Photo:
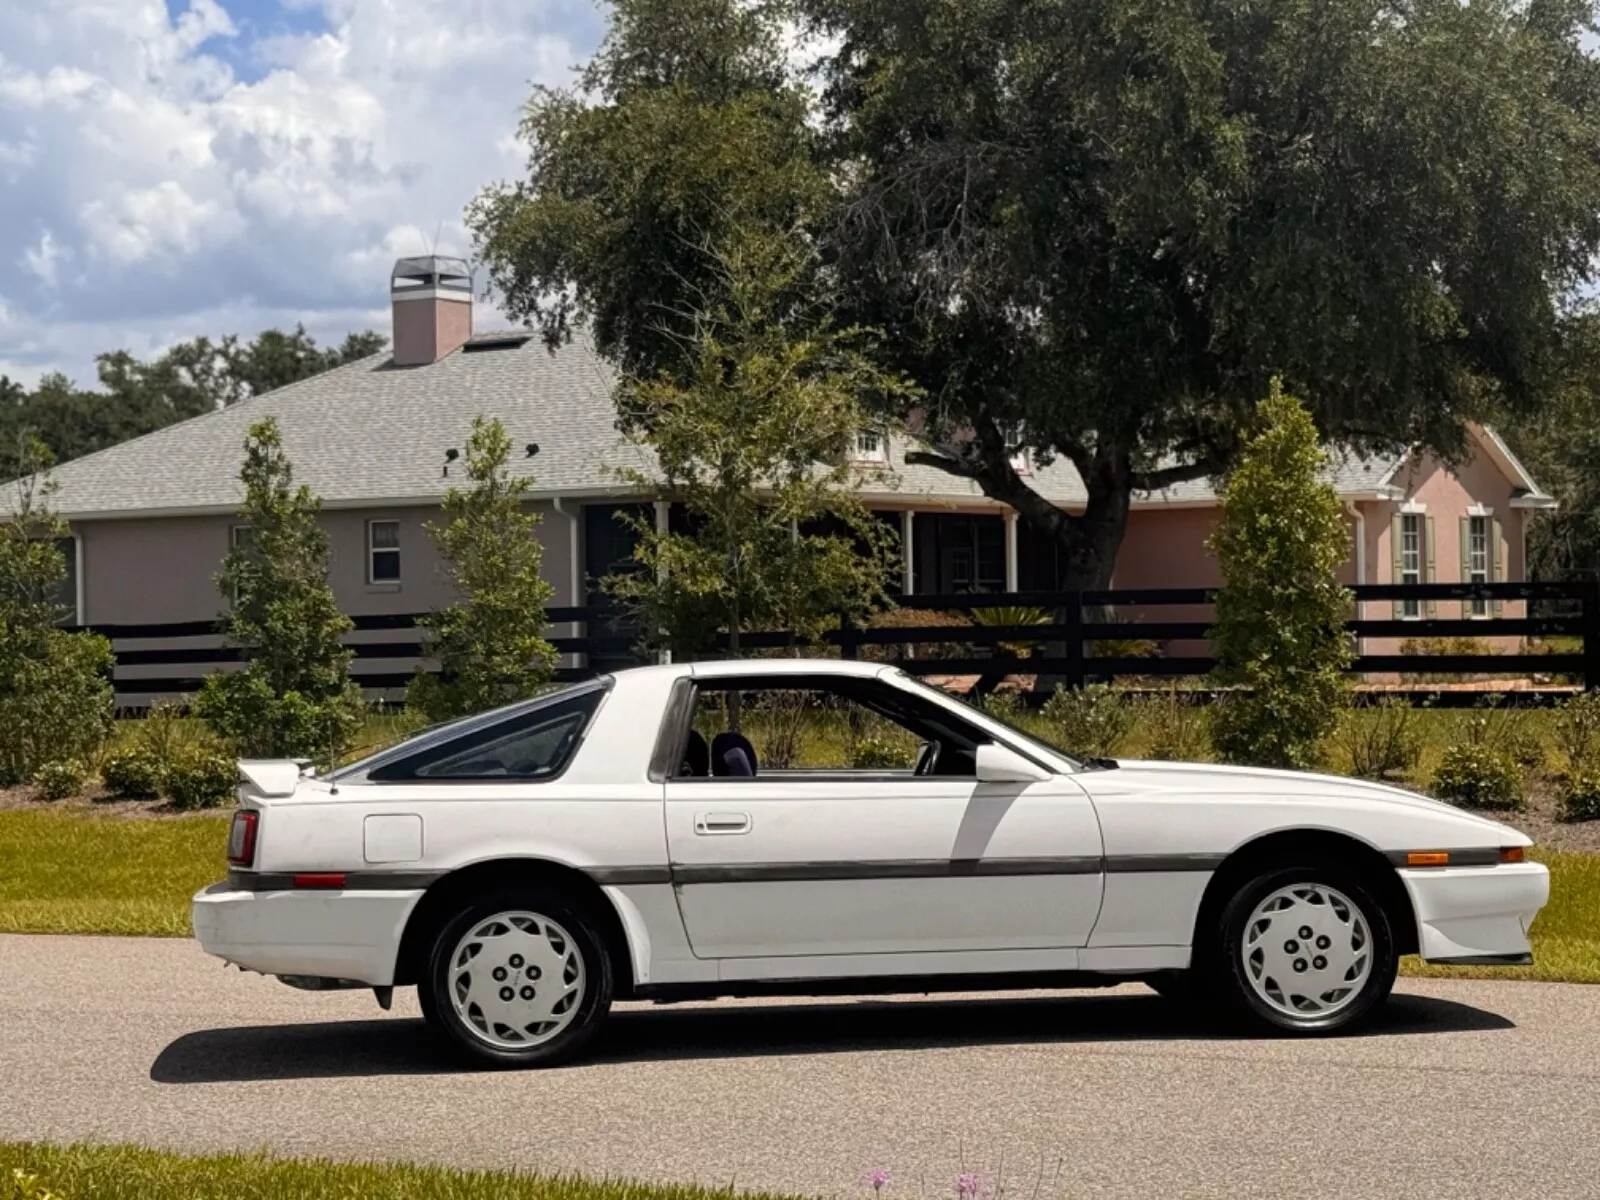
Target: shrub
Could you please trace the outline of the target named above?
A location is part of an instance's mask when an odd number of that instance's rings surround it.
[[[114,751],[106,756],[100,768],[100,773],[108,791],[119,798],[131,800],[153,799],[162,793],[167,769],[163,762],[148,750],[138,747]]]
[[[1556,710],[1552,724],[1556,745],[1565,760],[1566,768],[1572,774],[1583,773],[1596,764],[1596,758],[1600,753],[1600,691],[1587,691],[1573,696]]]
[[[40,797],[48,801],[61,801],[78,795],[82,792],[87,776],[87,771],[81,762],[69,759],[46,762],[35,772],[34,781]]]
[[[1340,726],[1339,740],[1349,757],[1352,775],[1375,780],[1389,780],[1402,776],[1419,763],[1422,747],[1421,728],[1414,709],[1404,701],[1387,696],[1372,706],[1347,709]]]
[[[1225,582],[1218,595],[1211,644],[1217,662],[1215,682],[1236,691],[1212,714],[1213,745],[1225,761],[1284,767],[1307,767],[1320,760],[1322,743],[1335,730],[1348,688],[1343,674],[1353,655],[1343,625],[1351,610],[1351,595],[1336,579],[1349,551],[1349,536],[1339,496],[1321,475],[1327,460],[1310,415],[1299,401],[1283,394],[1276,379],[1259,409],[1260,423],[1222,489],[1222,516],[1208,544],[1219,561]]]
[[[1440,798],[1465,807],[1519,811],[1524,807],[1520,771],[1509,754],[1482,744],[1456,743],[1445,750],[1433,781],[1433,791]]]
[[[903,744],[882,736],[868,734],[855,741],[851,764],[858,769],[884,769],[909,767],[915,762],[916,752]]]
[[[1508,757],[1518,765],[1531,770],[1543,769],[1546,758],[1545,745],[1531,719],[1530,710],[1511,707],[1499,697],[1487,699],[1467,716],[1462,727],[1463,738],[1467,743],[1485,748]]]
[[[1135,707],[1129,703],[1122,692],[1106,684],[1092,684],[1076,690],[1059,685],[1043,707],[1042,714],[1051,727],[1055,740],[1069,752],[1100,757],[1114,757],[1125,741],[1137,715]]]
[[[972,623],[964,613],[911,608],[894,608],[873,612],[867,623],[869,629],[933,629],[966,626]],[[969,643],[931,641],[906,644],[872,645],[862,647],[861,654],[866,660],[897,662],[915,658],[961,658],[974,656],[978,651]]]
[[[1600,820],[1600,775],[1585,773],[1570,776],[1564,784],[1558,799],[1557,812],[1558,819],[1568,822]]]
[[[1018,606],[1014,605],[972,609],[969,614],[972,624],[984,627],[1015,627],[1046,626],[1054,623],[1054,617],[1049,610],[1034,606]],[[1027,658],[1034,647],[1041,643],[1043,638],[1001,642],[996,645],[998,649],[1021,658]]]
[[[168,773],[166,789],[173,807],[185,811],[219,807],[234,800],[238,777],[237,761],[215,747],[192,745],[179,754]]]
[[[1018,722],[1022,712],[1022,703],[1020,694],[1014,689],[992,691],[977,698],[977,705],[986,714],[997,720],[1014,725]]]
[[[1204,757],[1209,746],[1209,713],[1198,697],[1171,685],[1162,695],[1148,697],[1136,704],[1137,721],[1147,732],[1144,756],[1150,759],[1173,761],[1194,761]]]

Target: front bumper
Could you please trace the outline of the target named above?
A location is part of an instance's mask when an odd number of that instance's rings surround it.
[[[1465,964],[1514,965],[1532,961],[1527,929],[1549,898],[1549,873],[1542,864],[1527,862],[1478,867],[1400,869],[1399,874],[1409,894],[1418,923],[1420,955],[1429,962]]]
[[[248,970],[274,975],[334,977],[375,986],[392,985],[400,943],[407,920],[424,890],[360,891],[356,890],[242,891],[223,881],[200,891],[192,900],[192,919],[195,937],[206,952]]]

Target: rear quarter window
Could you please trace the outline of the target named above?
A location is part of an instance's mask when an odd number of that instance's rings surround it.
[[[375,766],[368,773],[368,779],[376,783],[411,781],[425,782],[510,781],[534,782],[551,779],[562,773],[575,755],[607,691],[597,688],[562,698],[496,722],[473,727],[455,738],[445,739]]]

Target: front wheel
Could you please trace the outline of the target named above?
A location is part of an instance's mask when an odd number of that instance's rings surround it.
[[[1398,964],[1393,936],[1385,910],[1360,875],[1334,867],[1299,867],[1264,873],[1243,886],[1224,907],[1215,944],[1226,961],[1212,963],[1217,992],[1235,1014],[1260,1030],[1320,1035],[1345,1031],[1363,1021],[1391,992]]]
[[[468,902],[436,934],[423,987],[423,1009],[456,1048],[482,1063],[498,1066],[546,1066],[574,1057],[593,1036],[609,1011],[613,988],[612,966],[596,923],[584,908],[551,891],[517,888]]]

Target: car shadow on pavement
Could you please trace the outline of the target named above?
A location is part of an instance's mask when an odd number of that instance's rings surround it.
[[[1126,995],[904,1000],[859,999],[816,1002],[630,1007],[616,1011],[582,1062],[607,1063],[1016,1044],[1237,1040],[1236,1036],[1218,1032],[1156,996]],[[172,1084],[449,1073],[465,1068],[419,1020],[368,1020],[208,1029],[183,1035],[164,1048],[149,1070],[152,1081]],[[1473,1006],[1429,996],[1397,993],[1359,1037],[1513,1029],[1511,1020]]]

